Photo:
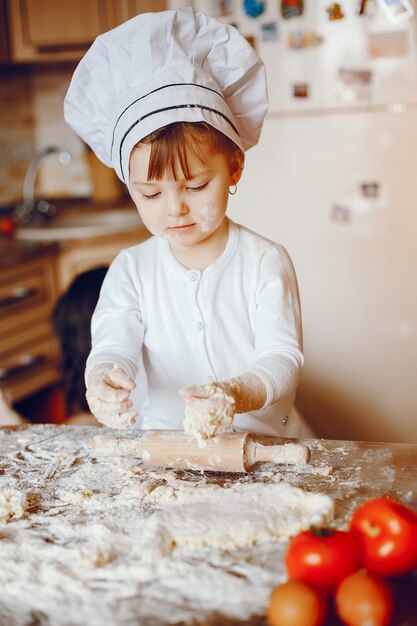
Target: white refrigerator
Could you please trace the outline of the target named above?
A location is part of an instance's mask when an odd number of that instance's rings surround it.
[[[415,3],[346,1],[335,3],[322,0],[250,2],[210,0],[196,0],[192,6],[234,24],[252,41],[266,65],[271,103],[259,145],[247,153],[245,172],[230,206],[231,218],[286,246],[293,260],[299,280],[303,316],[305,365],[297,397],[297,407],[319,437],[417,443],[417,60]]]

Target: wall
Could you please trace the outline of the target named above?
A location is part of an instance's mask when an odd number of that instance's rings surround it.
[[[92,192],[88,166],[84,158],[84,148],[82,143],[64,122],[62,104],[71,74],[71,69],[16,68],[12,70],[2,69],[0,76],[0,206],[21,202],[23,179],[30,160],[36,152],[47,146],[58,145],[66,148],[74,158],[68,167],[62,166],[54,156],[48,157],[41,169],[38,182],[38,194],[48,197],[87,196]]]
[[[40,172],[40,193],[50,197],[89,196],[92,192],[88,167],[85,157],[85,150],[84,145],[78,137],[65,123],[63,113],[63,103],[73,69],[66,71],[37,71],[32,78],[33,102],[33,107],[36,126],[35,137],[37,150],[51,144],[65,147],[73,157],[70,165],[66,167],[61,165],[55,157],[48,158]]]
[[[0,77],[0,205],[11,203],[20,198],[23,178],[29,161],[33,152],[35,143],[35,123],[33,111],[31,90],[29,88],[29,78],[24,74],[14,75],[4,72]]]
[[[286,246],[295,264],[300,284],[305,342],[305,365],[297,400],[298,406],[319,436],[380,441],[417,442],[417,386],[415,380],[417,369],[417,291],[414,286],[417,269],[417,191],[416,182],[417,111],[413,109],[403,114],[381,113],[267,119],[259,145],[247,154],[246,168],[237,193],[231,200],[230,216]],[[381,198],[367,203],[360,199],[358,191],[361,181],[378,180],[381,184]],[[332,219],[332,207],[336,202],[350,206],[352,210],[349,221]]]

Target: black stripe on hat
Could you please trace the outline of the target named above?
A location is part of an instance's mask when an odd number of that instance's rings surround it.
[[[198,104],[182,104],[163,108],[155,110],[143,116],[134,122],[128,129],[121,140],[119,149],[120,169],[124,181],[126,182],[123,170],[122,159],[122,149],[124,142],[131,131],[137,124],[141,122],[145,119],[149,117],[158,113],[163,112],[170,110],[182,109],[187,108],[198,108],[212,112],[217,114],[223,118],[232,128],[237,135],[240,136],[238,131],[232,122],[228,119],[226,115],[219,111],[210,107]]]
[[[116,121],[113,129],[111,146],[110,151],[110,159],[112,156],[113,147],[114,143],[114,139],[116,128],[121,118],[128,109],[135,104],[141,100],[153,94],[166,88],[182,86],[193,86],[210,91],[214,93],[220,97],[226,102],[223,94],[209,87],[200,84],[184,82],[185,83],[179,83],[167,84],[157,88],[138,98],[130,103],[120,114]]]

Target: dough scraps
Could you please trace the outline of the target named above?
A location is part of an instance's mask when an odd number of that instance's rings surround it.
[[[146,561],[155,561],[162,557],[169,556],[176,550],[192,552],[214,547],[226,551],[249,547],[267,541],[284,540],[313,525],[326,525],[333,519],[334,511],[333,501],[326,495],[309,493],[285,483],[273,484],[250,484],[234,483],[229,488],[197,483],[191,484],[184,481],[171,481],[171,485],[163,485],[142,491],[144,502],[160,503],[164,508],[155,512],[146,520],[137,554]]]
[[[0,492],[0,523],[5,524],[13,519],[20,519],[24,514],[27,507],[27,499],[26,494],[12,488],[6,488]]]

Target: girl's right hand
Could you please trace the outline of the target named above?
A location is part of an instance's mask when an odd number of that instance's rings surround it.
[[[118,428],[122,429],[131,427],[135,424],[138,413],[134,410],[131,410],[132,404],[130,397],[130,392],[135,387],[135,383],[118,365],[114,365],[107,363],[94,366],[88,375],[86,398],[90,409],[93,415],[102,423],[111,428]]]
[[[184,431],[194,436],[199,443],[199,445],[203,445],[204,440],[215,437],[229,429],[232,425],[233,419],[235,412],[235,399],[227,385],[223,383],[214,382],[206,385],[189,385],[180,389],[179,393],[185,402],[185,418],[183,422]]]

